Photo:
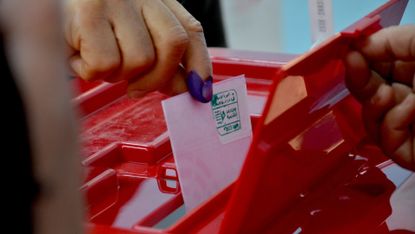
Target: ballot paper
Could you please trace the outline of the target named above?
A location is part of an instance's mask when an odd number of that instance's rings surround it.
[[[163,101],[162,104],[178,174],[186,211],[191,210],[227,186],[238,177],[252,138],[252,128],[248,110],[246,82],[244,76],[238,76],[214,84],[212,102],[203,104],[195,100],[187,93],[172,97]]]

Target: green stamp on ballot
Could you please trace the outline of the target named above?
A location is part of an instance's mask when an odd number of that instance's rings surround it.
[[[241,129],[241,125],[239,108],[238,103],[238,98],[236,90],[232,89],[214,94],[211,101],[214,120],[215,120],[217,129],[220,135],[223,136],[239,130]]]

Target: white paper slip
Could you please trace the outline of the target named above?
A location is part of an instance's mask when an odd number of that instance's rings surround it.
[[[164,100],[162,104],[179,178],[186,210],[189,211],[234,181],[239,174],[251,141],[252,131],[251,123],[247,105],[247,94],[245,78],[240,76],[222,81],[213,85],[213,97],[211,103],[203,104],[193,99],[190,94],[186,93]]]

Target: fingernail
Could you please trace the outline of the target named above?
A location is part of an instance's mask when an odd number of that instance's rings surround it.
[[[147,93],[146,91],[136,90],[130,90],[132,91],[128,91],[128,97],[131,98],[139,98],[145,96],[146,92]]]
[[[202,79],[195,71],[191,71],[188,75],[186,82],[189,92],[193,98],[203,103],[207,103],[211,101],[213,92],[212,89],[213,78],[210,75],[204,82]]]
[[[213,89],[212,85],[213,81],[213,78],[210,76],[204,83],[202,89],[202,95],[208,102],[211,101],[213,94]]]

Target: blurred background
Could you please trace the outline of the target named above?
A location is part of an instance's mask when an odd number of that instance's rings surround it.
[[[313,44],[311,33],[311,26],[309,4],[309,0],[221,0],[223,18],[228,47],[236,49],[259,51],[277,52],[292,53],[296,54],[305,52],[311,48]],[[334,32],[340,31],[386,2],[388,0],[331,0],[332,23]],[[415,0],[409,0],[404,16],[400,24],[415,24]]]

